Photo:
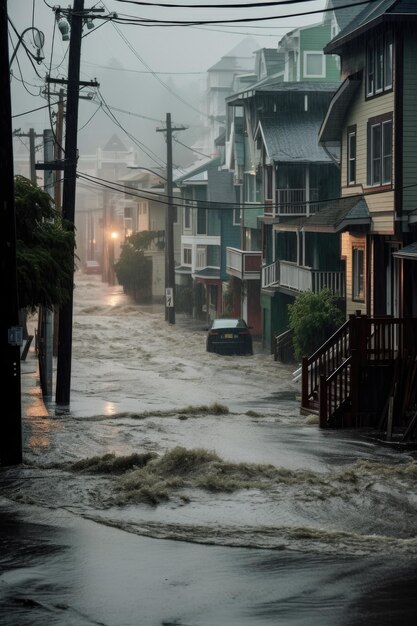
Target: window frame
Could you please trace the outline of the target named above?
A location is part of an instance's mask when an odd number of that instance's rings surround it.
[[[192,266],[192,247],[190,246],[184,246],[183,249],[183,265],[186,266]],[[188,252],[190,257],[189,261],[187,260]]]
[[[357,129],[356,125],[347,127],[347,185],[349,186],[356,185],[357,165]],[[354,155],[352,155],[351,139],[354,137]]]
[[[365,244],[354,244],[352,247],[352,301],[364,303],[365,301]],[[360,256],[362,257],[360,264],[359,262]]]
[[[393,35],[392,31],[388,31],[379,34],[367,42],[366,53],[366,73],[365,98],[368,99],[376,97],[393,89],[393,66],[394,48]]]
[[[192,220],[191,213],[192,205],[192,201],[187,200],[186,199],[184,203],[183,220],[183,226],[184,230],[191,230],[192,228]]]
[[[367,146],[367,183],[368,187],[382,187],[391,186],[393,181],[393,117],[392,113],[368,119]],[[386,129],[390,126],[389,141],[386,140]],[[386,165],[387,161],[389,164],[389,177],[384,176],[388,169]],[[379,154],[375,154],[377,149]]]
[[[323,52],[319,50],[307,50],[309,51],[304,51],[303,56],[303,74],[305,78],[325,78],[326,72],[326,58]],[[320,56],[321,60],[321,67],[322,65],[321,73],[317,74],[312,74],[307,71],[308,61],[308,56]]]

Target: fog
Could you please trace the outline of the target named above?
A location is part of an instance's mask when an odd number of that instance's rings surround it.
[[[84,29],[81,56],[81,81],[98,80],[101,94],[107,104],[125,112],[112,110],[113,116],[99,105],[97,93],[92,101],[80,99],[78,145],[81,154],[94,153],[98,147],[103,147],[115,131],[128,148],[133,147],[138,150],[140,163],[149,166],[155,165],[155,160],[142,151],[132,138],[150,147],[159,158],[164,160],[165,146],[162,134],[154,131],[164,123],[167,111],[171,113],[173,122],[186,125],[189,129],[181,135],[181,142],[190,147],[201,133],[202,126],[207,122],[204,97],[207,70],[247,37],[252,38],[254,50],[263,47],[276,47],[281,37],[295,27],[320,21],[322,14],[243,23],[192,26],[150,27],[95,19],[95,30]],[[26,132],[33,127],[38,134],[51,125],[48,108],[23,115],[21,114],[47,104],[42,92],[45,87],[45,75],[65,79],[67,71],[68,42],[63,42],[58,28],[54,28],[55,19],[51,4],[41,0],[8,0],[9,17],[18,34],[33,25],[45,34],[43,64],[33,67],[21,44],[12,66],[13,77],[11,83],[13,116],[13,128]],[[85,3],[85,7],[105,7],[104,16],[116,11],[119,17],[129,16],[169,20],[211,20],[284,15],[323,9],[326,1],[320,0],[281,7],[277,6],[242,9],[194,9],[150,7],[112,0],[105,2]],[[174,159],[183,165],[193,161],[196,155],[178,143],[175,147]],[[27,154],[27,140],[15,140],[15,153]],[[11,26],[10,56],[17,43],[17,36]],[[33,53],[32,34],[30,30],[24,37],[24,41]],[[200,3],[188,2],[190,7]],[[226,4],[238,4],[235,0]]]

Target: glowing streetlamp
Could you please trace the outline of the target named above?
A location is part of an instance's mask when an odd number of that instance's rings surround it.
[[[110,232],[109,239],[109,256],[108,279],[108,285],[115,285],[115,273],[114,268],[115,256],[114,252],[115,248],[115,243],[119,236],[119,233],[114,230]]]

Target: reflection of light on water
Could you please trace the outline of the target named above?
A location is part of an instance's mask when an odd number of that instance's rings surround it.
[[[117,290],[114,290],[110,293],[108,294],[107,299],[107,304],[112,307],[118,306],[122,304],[122,303],[126,298],[126,297],[121,288]]]
[[[110,416],[111,416],[115,415],[116,411],[116,405],[115,403],[106,401],[104,404],[104,414]]]

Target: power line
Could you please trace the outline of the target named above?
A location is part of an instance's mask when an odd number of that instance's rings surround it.
[[[164,197],[167,200],[158,200],[163,204],[168,204],[169,201],[174,201],[174,206],[180,207],[189,206],[204,208],[208,210],[218,210],[222,208],[231,209],[245,209],[256,210],[268,208],[269,209],[277,207],[281,203],[252,203],[214,202],[206,200],[197,201],[193,199],[191,206],[189,200],[181,198],[177,196],[168,197],[165,193],[142,189],[143,190],[134,190],[126,185],[94,176],[77,170],[77,176],[97,185],[111,189],[116,192],[123,193],[144,199],[150,199],[150,196]],[[305,204],[317,205],[351,199],[358,199],[382,194],[388,192],[385,190],[378,190],[364,193],[333,197],[320,200],[311,201]],[[417,183],[413,183],[397,189],[402,191],[408,189],[417,187]],[[297,207],[301,204],[299,203],[284,203],[289,207]],[[138,191],[142,191],[145,195],[141,195]]]
[[[164,27],[191,26],[215,24],[242,23],[265,21],[279,19],[285,19],[294,17],[298,17],[324,13],[336,10],[332,7],[309,11],[293,13],[291,14],[255,17],[251,17],[228,19],[204,20],[160,20],[148,18],[130,18],[126,19],[119,17],[112,18],[112,21],[122,24],[128,24],[133,25],[138,24],[142,26],[153,27]],[[368,4],[371,2],[376,2],[381,0],[362,0],[353,4],[356,6]],[[351,7],[352,3],[338,6],[337,11]],[[116,0],[130,2],[134,4],[133,0]]]

